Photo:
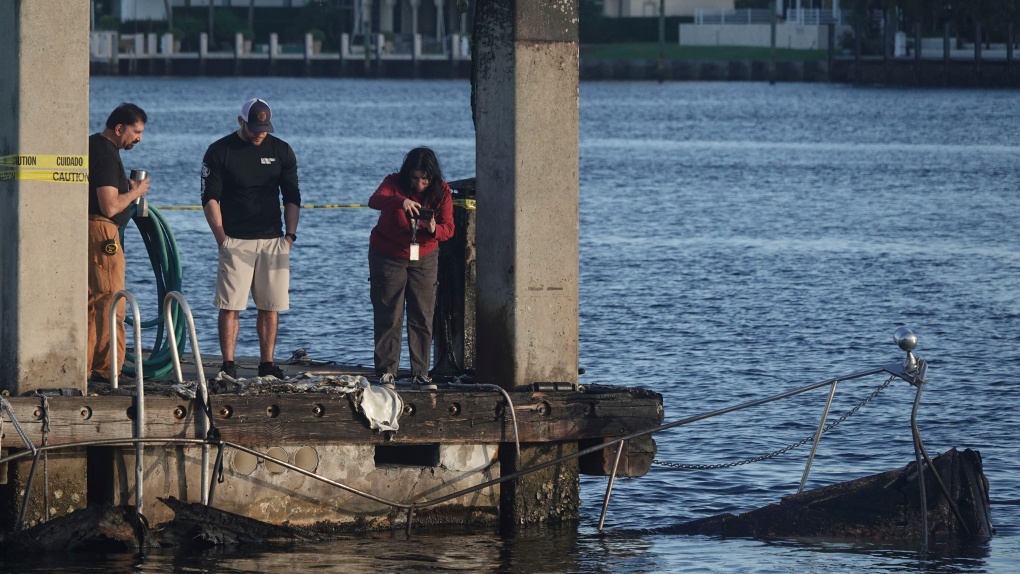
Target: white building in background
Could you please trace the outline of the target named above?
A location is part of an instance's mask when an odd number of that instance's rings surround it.
[[[603,14],[608,17],[653,17],[659,15],[660,0],[603,0]],[[664,0],[664,16],[692,16],[699,9],[732,10],[735,4],[735,0]]]
[[[660,0],[603,0],[603,15],[609,17],[651,17],[659,15]],[[664,10],[665,16],[693,16],[698,10],[735,10],[735,0],[664,0]],[[839,10],[840,0],[776,0],[776,14],[784,14],[790,10]]]

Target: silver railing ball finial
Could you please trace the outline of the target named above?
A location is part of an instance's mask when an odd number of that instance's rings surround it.
[[[912,351],[915,349],[918,342],[918,337],[909,329],[904,327],[897,329],[893,336],[894,342],[898,345],[900,349],[906,351],[907,355],[903,365],[905,371],[910,372],[916,369],[917,363]]]

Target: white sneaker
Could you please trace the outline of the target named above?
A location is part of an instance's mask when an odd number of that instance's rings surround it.
[[[411,384],[413,390],[437,390],[438,388],[431,378],[421,375],[419,375],[414,377]]]
[[[395,378],[393,374],[386,373],[380,377],[378,385],[379,386],[390,389],[391,390],[395,390]]]

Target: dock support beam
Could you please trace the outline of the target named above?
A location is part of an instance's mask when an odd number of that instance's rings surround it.
[[[38,156],[13,160],[9,157],[0,168],[0,386],[15,395],[38,388],[86,388],[87,298],[87,159],[79,166],[77,160],[60,162],[60,156],[88,156],[87,138],[89,123],[89,3],[69,3],[56,11],[46,3],[16,1],[0,3],[0,82],[0,156]]]
[[[554,3],[540,0],[477,0],[472,103],[476,131],[477,263],[477,380],[510,389],[525,387],[535,382],[578,382],[578,205],[578,0]],[[576,520],[578,501],[578,464],[573,460],[504,484],[501,493],[500,517],[504,526]],[[522,444],[522,465],[526,467],[576,451],[577,443]],[[500,448],[503,473],[515,470],[510,449]]]
[[[477,198],[478,323],[477,379],[511,389],[536,382],[577,382],[578,344],[578,1],[548,2],[537,0],[479,0],[476,6],[476,47],[472,105],[476,130]]]
[[[0,167],[0,387],[14,395],[45,388],[86,388],[87,300],[87,165],[89,114],[89,5],[85,2],[68,2],[55,11],[49,2],[0,1],[0,113],[0,155],[7,158]],[[32,461],[13,463],[0,480],[0,524],[8,531],[24,516],[27,527],[86,506],[86,463],[83,449],[39,456],[34,481],[30,481]],[[19,448],[22,443],[8,432],[4,447]],[[27,507],[23,509],[24,491],[32,484]],[[40,398],[39,412],[44,416],[47,402]]]

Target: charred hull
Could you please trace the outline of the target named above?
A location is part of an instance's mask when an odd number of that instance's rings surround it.
[[[786,497],[781,502],[739,515],[725,514],[685,523],[670,530],[675,534],[745,537],[760,539],[799,538],[824,538],[880,541],[887,540],[920,540],[923,534],[917,465],[912,463],[906,467]],[[988,482],[983,473],[980,453],[969,449],[960,452],[955,448],[933,460],[935,469],[949,492],[950,500],[946,499],[930,468],[924,468],[928,534],[932,541],[987,540],[995,534],[991,521]]]

